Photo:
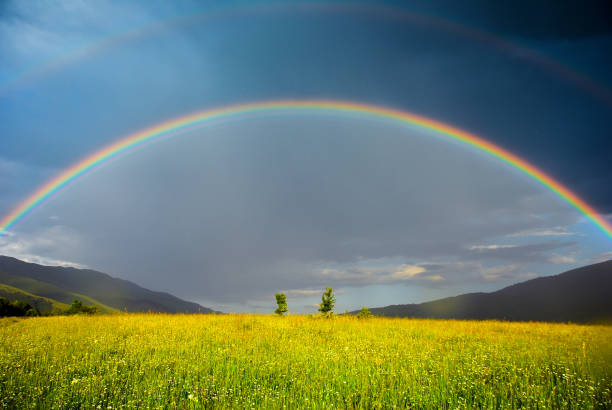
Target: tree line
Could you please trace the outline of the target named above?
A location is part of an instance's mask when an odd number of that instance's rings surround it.
[[[11,301],[4,297],[0,297],[0,317],[22,317],[81,314],[94,314],[99,313],[98,307],[91,305],[85,305],[79,300],[75,299],[67,309],[61,311],[57,311],[42,313],[34,306],[27,302],[22,300]],[[335,313],[333,312],[336,302],[336,298],[332,287],[327,286],[321,297],[321,303],[318,304],[318,311],[325,317],[330,317]],[[281,317],[289,312],[286,295],[283,293],[276,293],[275,295],[277,306],[275,313]],[[360,318],[367,318],[372,316],[368,308],[364,306],[356,316]]]
[[[318,309],[322,316],[329,317],[333,316],[333,310],[336,302],[336,298],[332,287],[327,286],[321,297],[321,302]],[[275,297],[278,308],[274,311],[277,315],[282,316],[289,312],[286,295],[283,293],[276,293]],[[357,315],[358,318],[370,318],[372,315],[368,308],[364,306]]]
[[[85,305],[79,300],[75,299],[67,309],[59,311],[41,313],[36,307],[25,301],[21,300],[15,300],[11,302],[10,300],[4,297],[0,297],[0,317],[28,317],[39,316],[62,315],[85,314],[94,314],[98,313],[98,307],[91,305],[92,306]]]

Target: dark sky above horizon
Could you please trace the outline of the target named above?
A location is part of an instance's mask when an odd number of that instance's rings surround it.
[[[37,187],[78,160],[129,133],[196,110],[261,100],[323,98],[375,104],[410,111],[473,132],[519,155],[564,184],[607,217],[612,215],[612,13],[604,1],[520,1],[504,3],[486,1],[344,2],[296,2],[98,1],[1,1],[0,7],[0,215],[5,215]],[[491,290],[538,275],[551,274],[612,257],[611,242],[568,205],[519,172],[491,158],[414,129],[357,118],[293,116],[261,117],[207,128],[145,147],[105,166],[71,185],[17,225],[9,236],[0,239],[0,253],[42,263],[87,266],[221,310],[270,311],[274,292],[287,291],[291,311],[311,311],[326,283],[337,288],[339,309],[415,302],[472,291]]]

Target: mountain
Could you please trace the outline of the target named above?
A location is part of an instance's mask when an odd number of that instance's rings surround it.
[[[68,308],[68,304],[61,303],[49,298],[34,295],[22,290],[8,285],[0,284],[0,297],[4,297],[10,301],[20,300],[28,303],[40,312],[64,311]]]
[[[114,278],[107,274],[87,269],[78,269],[70,267],[45,266],[26,262],[10,257],[0,256],[0,284],[5,284],[37,296],[49,298],[59,302],[69,304],[75,299],[81,299],[84,303],[98,305],[102,311],[126,310],[130,312],[138,312],[151,311],[156,312],[179,313],[185,312],[190,313],[214,313],[214,311],[196,303],[185,301],[167,293],[152,291],[141,287],[130,281]]]
[[[21,276],[4,273],[0,267],[0,283],[18,290],[22,293],[29,294],[40,297],[44,297],[56,302],[68,305],[75,299],[79,299],[87,305],[93,305],[98,307],[101,312],[108,313],[119,311],[88,296],[73,292],[67,290],[52,284]],[[11,298],[4,296],[11,300],[17,299],[15,297]]]
[[[612,260],[575,269],[557,275],[538,278],[516,284],[491,293],[471,293],[418,304],[395,305],[370,309],[371,314],[395,317],[466,319],[498,319],[514,321],[541,321],[586,323],[587,322],[606,321],[612,319]]]

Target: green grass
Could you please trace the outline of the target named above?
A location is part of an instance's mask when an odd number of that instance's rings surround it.
[[[197,315],[118,314],[88,317],[82,316],[0,320],[0,408],[108,408],[188,408],[193,407],[304,408],[475,408],[612,408],[612,327],[560,324],[394,319],[377,318],[365,320],[348,317],[325,319],[297,316],[282,318],[260,315]]]

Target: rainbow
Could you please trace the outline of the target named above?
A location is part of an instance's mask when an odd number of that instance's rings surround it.
[[[39,188],[0,221],[0,236],[5,235],[22,219],[60,190],[93,169],[115,158],[148,142],[223,120],[231,120],[236,117],[259,113],[276,114],[291,112],[305,112],[309,114],[330,114],[350,116],[358,115],[363,118],[389,120],[431,131],[439,135],[475,148],[512,166],[547,188],[582,214],[612,241],[612,226],[589,205],[566,187],[523,159],[504,149],[482,138],[465,131],[432,119],[407,112],[379,106],[341,101],[317,100],[282,100],[278,101],[257,102],[201,111],[170,120],[127,136],[85,158]]]
[[[430,26],[442,31],[484,44],[496,48],[509,55],[540,67],[544,71],[548,71],[608,104],[612,106],[612,92],[605,86],[559,62],[552,59],[537,51],[494,34],[459,22],[398,7],[359,4],[306,2],[297,4],[280,3],[232,6],[176,16],[160,23],[149,24],[133,30],[118,33],[63,54],[40,65],[20,73],[4,84],[0,84],[0,96],[24,86],[53,72],[98,54],[126,44],[158,35],[173,29],[192,26],[224,18],[243,16],[252,17],[277,12],[322,12],[332,14],[375,17],[424,26]]]

